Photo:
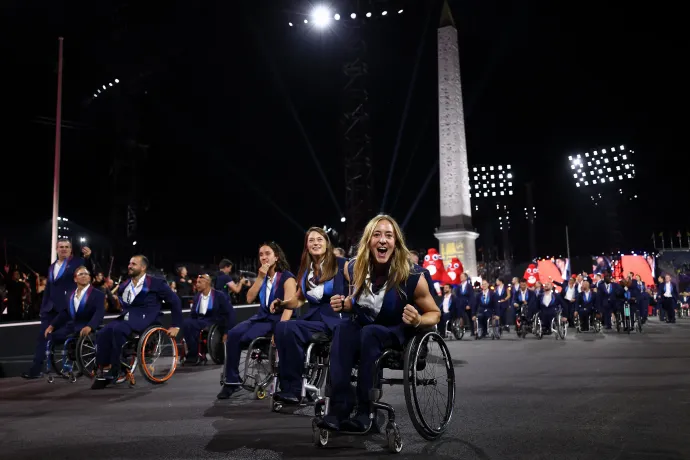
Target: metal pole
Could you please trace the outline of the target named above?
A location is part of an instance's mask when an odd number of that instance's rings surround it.
[[[63,48],[63,37],[59,37],[58,75],[57,92],[56,124],[55,145],[54,172],[53,206],[52,223],[51,252],[51,263],[56,260],[57,256],[56,251],[58,235],[57,231],[58,229],[57,221],[58,217],[59,199],[60,166],[61,142],[61,117],[62,95]]]
[[[567,257],[570,264],[570,253],[569,236],[568,227],[566,224],[565,228],[566,242],[567,253]]]

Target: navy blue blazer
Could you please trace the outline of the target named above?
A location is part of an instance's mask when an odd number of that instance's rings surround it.
[[[50,265],[47,279],[46,288],[44,292],[40,310],[40,316],[52,311],[59,313],[67,309],[68,305],[68,295],[77,288],[74,279],[74,271],[80,266],[86,266],[85,259],[78,257],[68,257],[63,263],[56,277],[54,277],[54,267],[57,261]]]
[[[601,311],[603,311],[608,308],[617,308],[619,303],[622,299],[623,295],[623,290],[620,285],[614,282],[610,282],[610,292],[607,293],[606,284],[603,280],[599,285],[597,292],[597,298],[599,302],[599,306]]]
[[[223,331],[231,329],[235,324],[235,313],[232,305],[225,293],[219,290],[211,289],[209,302],[205,313],[202,317],[199,312],[201,293],[196,293],[193,300],[190,312],[190,318],[195,319],[201,318],[211,320],[214,324],[218,324]]]
[[[666,283],[664,282],[658,286],[657,294],[658,298],[663,300],[664,299],[664,295],[666,291]],[[672,282],[670,283],[671,289],[671,295],[674,302],[675,303],[677,302],[678,298],[678,291],[676,285]]]
[[[578,308],[587,309],[591,311],[597,310],[598,305],[597,300],[597,294],[590,289],[589,294],[589,298],[586,300],[584,291],[578,293],[577,298],[577,304]]]
[[[478,312],[483,313],[488,309],[490,314],[494,315],[498,314],[498,305],[496,302],[496,296],[494,292],[490,290],[488,291],[488,295],[485,299],[482,289],[476,294],[474,304],[472,308],[472,316],[476,316]]]
[[[469,280],[465,283],[462,283],[455,287],[454,291],[457,301],[457,305],[458,311],[462,312],[466,311],[467,306],[473,307],[474,297],[475,293],[471,283]]]
[[[425,269],[413,263],[410,274],[404,285],[397,288],[391,288],[386,291],[380,311],[377,314],[368,308],[362,307],[357,303],[357,299],[353,298],[352,315],[352,320],[363,326],[374,324],[385,326],[395,335],[401,345],[405,344],[406,339],[409,335],[414,333],[414,328],[404,323],[402,319],[404,309],[407,304],[413,305],[414,293],[420,278],[424,276]],[[354,267],[356,259],[352,259],[348,265],[348,269],[350,280],[354,285]]]
[[[527,302],[528,310],[533,312],[536,307],[536,301],[537,297],[534,292],[529,289],[526,289],[524,302]],[[512,299],[511,301],[513,305],[518,304],[518,308],[522,307],[523,302],[522,295],[522,290],[518,289],[512,292]]]
[[[321,321],[325,323],[331,331],[343,317],[349,316],[348,312],[342,314],[334,312],[330,304],[331,297],[335,295],[342,295],[347,296],[349,293],[349,286],[344,276],[344,270],[346,259],[340,257],[336,257],[337,263],[337,271],[333,279],[323,282],[324,288],[323,296],[318,300],[312,297],[308,293],[307,278],[309,274],[306,270],[300,282],[302,293],[309,305],[308,311],[299,319],[310,321]]]
[[[131,279],[128,280],[118,288],[118,296],[122,309],[122,314],[119,318],[128,321],[133,330],[141,332],[156,321],[161,312],[161,301],[165,301],[165,303],[170,305],[172,315],[171,322],[172,327],[181,327],[183,319],[182,320],[181,300],[170,288],[165,279],[154,278],[150,275],[146,274],[142,289],[129,305],[125,300],[125,290],[130,289]]]
[[[450,296],[449,306],[449,310],[448,314],[450,314],[455,317],[457,317],[458,313],[457,299],[455,295],[451,293]],[[445,299],[445,295],[439,298],[438,306],[442,315],[447,314],[443,310],[443,306]]]
[[[70,293],[68,299],[68,308],[60,312],[58,316],[53,320],[52,325],[55,330],[61,327],[68,322],[72,322],[72,332],[78,332],[87,326],[94,330],[102,324],[105,313],[105,293],[89,285],[82,297],[78,308],[75,308],[74,297],[76,290]]]
[[[276,272],[269,298],[266,298],[266,289],[268,278],[266,275],[262,282],[258,297],[259,297],[260,303],[259,311],[248,320],[251,321],[260,321],[279,322],[282,316],[282,311],[276,311],[276,313],[270,313],[270,304],[276,299],[284,300],[284,286],[286,281],[290,279],[294,279],[295,275],[288,271],[283,272]]]
[[[563,303],[564,301],[562,297],[554,291],[550,291],[552,292],[550,304],[546,305],[543,304],[544,292],[543,292],[539,295],[537,299],[537,307],[541,310],[545,310],[559,307],[563,308],[564,307]]]

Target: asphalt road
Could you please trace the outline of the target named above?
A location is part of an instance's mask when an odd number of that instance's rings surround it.
[[[499,341],[466,339],[448,343],[455,365],[457,394],[455,415],[449,430],[438,442],[425,442],[414,430],[406,414],[402,387],[386,388],[384,400],[396,406],[405,444],[399,458],[506,459],[617,459],[690,459],[690,320],[681,320],[675,325],[661,324],[652,318],[644,334],[571,334],[566,341],[557,341],[554,337],[517,339],[513,332]],[[272,414],[266,401],[255,401],[246,392],[228,401],[217,401],[219,367],[181,368],[167,385],[152,387],[139,378],[136,388],[119,387],[98,391],[89,390],[89,381],[82,379],[73,385],[63,380],[49,386],[45,380],[26,382],[16,378],[0,380],[0,458],[15,459],[178,459],[205,458],[261,460],[288,458],[317,459],[390,458],[381,436],[332,438],[326,449],[312,447],[309,409],[298,410],[296,414]]]

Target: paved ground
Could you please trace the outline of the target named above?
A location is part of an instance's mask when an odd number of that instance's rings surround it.
[[[571,335],[565,342],[552,338],[518,340],[512,332],[499,341],[452,341],[449,345],[456,367],[458,397],[455,416],[448,434],[435,443],[426,443],[415,432],[405,414],[402,388],[387,390],[384,398],[399,410],[405,444],[400,458],[507,459],[669,459],[690,459],[690,321],[684,320],[674,326],[651,321],[644,334]],[[215,394],[219,391],[217,366],[180,370],[166,386],[152,387],[139,378],[137,388],[118,387],[98,392],[88,390],[88,382],[47,384],[44,380],[26,383],[16,378],[0,380],[0,458],[17,459],[58,458],[81,459],[173,459],[212,458],[257,460],[286,458],[317,459],[390,458],[380,438],[341,437],[331,440],[327,449],[311,447],[310,419],[307,415],[270,414],[266,401],[252,401],[246,393],[230,401],[215,401]]]

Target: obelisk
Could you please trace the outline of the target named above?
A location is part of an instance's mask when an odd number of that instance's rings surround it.
[[[443,4],[437,39],[438,43],[439,136],[440,200],[440,225],[435,234],[439,242],[444,263],[448,263],[452,257],[457,257],[462,263],[466,272],[473,277],[478,276],[477,269],[475,242],[479,234],[475,232],[471,222],[470,188],[466,142],[457,32],[447,0]]]

